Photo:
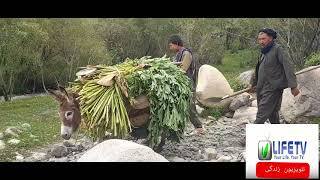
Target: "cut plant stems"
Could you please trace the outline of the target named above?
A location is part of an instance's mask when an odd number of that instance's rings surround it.
[[[158,58],[145,57],[138,59],[126,59],[124,63],[119,64],[112,66],[98,65],[89,67],[97,69],[94,75],[86,76],[81,77],[71,83],[71,89],[79,94],[81,112],[88,134],[95,139],[104,137],[107,133],[111,133],[115,137],[124,138],[131,130],[131,126],[127,110],[124,101],[133,102],[133,99],[141,95],[146,95],[150,103],[150,114],[148,126],[149,133],[148,137],[149,147],[156,147],[160,142],[160,137],[165,136],[177,141],[181,140],[184,130],[186,121],[189,117],[189,112],[191,97],[191,83],[189,79],[180,68],[170,62],[170,58],[164,57]],[[99,80],[111,75],[112,73],[116,74],[113,78],[107,79],[115,82],[113,83],[104,82],[98,84]]]

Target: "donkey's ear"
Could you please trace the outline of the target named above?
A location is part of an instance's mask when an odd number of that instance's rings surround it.
[[[56,90],[54,90],[48,89],[48,93],[55,98],[58,102],[62,103],[62,102],[66,101],[66,99],[67,97],[63,94],[60,92]]]
[[[76,92],[72,92],[73,99],[74,98],[78,98],[80,95],[77,93]]]
[[[80,102],[80,97],[79,93],[75,92],[72,92],[73,99],[77,101],[79,104]]]
[[[65,88],[59,85],[58,88],[59,89],[61,93],[65,94],[67,98],[71,98],[70,97],[68,93]]]

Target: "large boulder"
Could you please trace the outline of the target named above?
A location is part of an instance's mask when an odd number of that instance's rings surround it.
[[[301,92],[298,96],[294,97],[291,93],[290,88],[285,89],[283,95],[283,99],[281,109],[281,113],[284,119],[288,123],[308,123],[311,117],[320,117],[320,95],[319,97],[320,91],[320,68],[301,74],[297,75],[298,88]],[[313,67],[309,67],[308,69]],[[305,71],[305,69],[301,71]]]
[[[246,85],[250,85],[253,78],[255,72],[253,71],[255,70],[248,70],[250,71],[246,71],[242,73],[238,76],[238,78],[240,81],[242,83]]]
[[[231,100],[230,98],[222,101],[218,98],[221,98],[227,95],[233,94],[233,90],[230,85],[226,79],[220,71],[214,67],[209,65],[202,65],[199,69],[198,78],[198,82],[196,88],[196,96],[198,101],[203,105],[207,107],[212,107],[219,106],[228,107],[230,104]]]
[[[248,107],[244,106],[236,110],[234,114],[233,119],[237,119],[237,120],[240,124],[241,122],[246,123],[244,122],[249,123],[253,123],[255,121],[257,112],[258,111],[257,107]]]
[[[232,111],[234,111],[238,109],[243,106],[249,105],[250,101],[249,98],[250,100],[250,94],[246,93],[242,93],[244,94],[241,94],[237,96],[232,100],[230,105],[229,108]]]
[[[98,144],[88,151],[81,156],[78,162],[170,162],[159,154],[155,152],[150,148],[146,146],[135,143],[130,141],[118,139],[110,139]]]

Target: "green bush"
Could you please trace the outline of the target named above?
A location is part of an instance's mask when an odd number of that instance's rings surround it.
[[[234,77],[228,80],[231,87],[235,92],[238,91],[242,90],[248,87],[239,80],[235,77]]]
[[[320,53],[315,53],[310,56],[309,57],[305,63],[305,65],[306,67],[320,65]]]
[[[211,108],[205,107],[204,111],[202,112],[200,116],[204,118],[205,117],[211,116],[217,119],[219,119],[224,113],[225,109],[222,107],[216,106],[218,107]]]

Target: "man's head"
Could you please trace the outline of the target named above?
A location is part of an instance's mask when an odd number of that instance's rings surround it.
[[[169,47],[170,50],[176,52],[178,52],[179,51],[182,46],[183,48],[183,42],[181,38],[179,37],[181,36],[176,35],[172,35],[169,39],[168,41]]]
[[[260,30],[259,31],[258,40],[259,44],[263,47],[265,47],[270,44],[273,40],[277,38],[277,34],[273,29],[265,28]]]

